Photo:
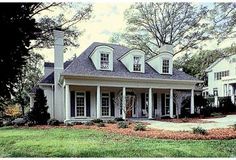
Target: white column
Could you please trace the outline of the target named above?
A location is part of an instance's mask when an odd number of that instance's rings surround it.
[[[148,116],[149,114],[148,118],[151,119],[154,117],[152,116],[153,114],[153,110],[152,106],[153,108],[152,101],[152,88],[149,88],[149,97],[148,110]]]
[[[100,90],[100,86],[97,86],[97,105],[96,103],[97,107],[96,106],[97,110],[97,118],[100,118],[101,116],[101,111],[100,98],[100,93],[101,95]]]
[[[126,89],[127,88],[123,87],[122,94],[122,118],[125,119],[126,119]]]
[[[231,100],[234,105],[235,101],[234,94],[234,89],[233,85],[230,85],[231,90],[229,91],[231,91],[230,96],[231,94]]]
[[[70,120],[71,116],[70,101],[70,96],[69,85],[66,85],[65,88],[65,98],[66,112],[66,120]]]
[[[173,118],[173,89],[171,87],[170,92],[170,118]]]
[[[191,114],[194,114],[194,89],[192,89],[191,92]]]

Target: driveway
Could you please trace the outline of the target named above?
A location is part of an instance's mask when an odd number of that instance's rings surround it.
[[[199,126],[205,129],[223,128],[227,128],[233,125],[234,124],[236,124],[236,115],[227,115],[226,117],[220,118],[202,119],[205,121],[212,121],[208,123],[182,123],[166,122],[154,120],[141,120],[141,122],[146,122],[150,124],[151,125],[148,125],[149,128],[160,129],[175,131],[191,131],[193,127],[197,127]]]

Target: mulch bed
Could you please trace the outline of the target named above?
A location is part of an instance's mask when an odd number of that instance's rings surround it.
[[[177,118],[173,119],[156,119],[156,120],[164,122],[168,122],[179,123],[216,123],[214,121],[210,121],[204,120],[201,118],[183,118],[175,119]],[[218,117],[209,117],[212,118],[220,118]]]
[[[216,129],[212,129],[207,131],[208,135],[193,134],[192,132],[184,131],[169,131],[165,130],[149,129],[149,128],[145,131],[134,131],[133,129],[135,125],[133,123],[129,125],[129,128],[121,129],[117,128],[117,124],[104,124],[107,126],[103,127],[97,127],[96,125],[90,126],[81,125],[67,126],[62,125],[58,127],[45,125],[46,126],[34,126],[33,128],[41,129],[58,128],[64,128],[85,129],[92,129],[102,131],[109,133],[132,136],[138,137],[151,138],[164,139],[185,140],[211,140],[216,139],[220,140],[227,139],[236,139],[236,131],[232,128]]]

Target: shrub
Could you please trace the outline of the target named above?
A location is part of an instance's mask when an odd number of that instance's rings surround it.
[[[193,133],[196,134],[206,135],[207,134],[207,130],[202,128],[203,127],[195,127],[197,128],[193,128]]]
[[[123,121],[117,123],[118,128],[128,128],[128,123]]]
[[[69,126],[73,126],[73,122],[66,122],[65,125],[69,127]]]
[[[25,124],[29,127],[35,126],[34,125],[34,123],[32,122],[28,122]]]
[[[233,126],[233,128],[236,132],[236,122]]]
[[[137,123],[134,128],[135,131],[145,131],[146,130],[146,126],[140,123]]]
[[[72,122],[73,125],[83,125],[83,123],[81,122]]]
[[[117,122],[114,120],[108,120],[107,123],[110,124],[115,124]]]
[[[124,121],[124,119],[120,117],[118,117],[114,119],[115,121],[119,122],[120,121]]]
[[[28,114],[28,119],[31,121],[35,122],[35,123],[40,125],[45,124],[47,124],[48,119],[50,119],[50,115],[47,111],[48,109],[46,96],[44,95],[44,91],[41,89],[37,89],[36,92],[34,105],[32,109]]]
[[[101,119],[93,119],[92,122],[95,123],[102,123],[104,121]]]
[[[54,119],[49,119],[47,123],[49,124],[47,125],[55,126],[59,126],[60,123],[59,120],[52,118]]]
[[[236,111],[236,108],[234,104],[232,103],[231,98],[230,96],[226,97],[219,97],[219,101],[220,103],[219,108],[221,108],[221,112],[223,113],[232,112]]]
[[[103,123],[98,123],[97,126],[100,127],[105,127],[105,124]]]
[[[84,123],[84,125],[89,126],[95,125],[94,124],[94,122],[90,121],[88,121]]]
[[[7,121],[2,124],[5,126],[12,126],[13,125],[11,121]]]
[[[211,116],[215,117],[219,117],[222,116],[222,113],[213,112],[212,114],[211,112]]]

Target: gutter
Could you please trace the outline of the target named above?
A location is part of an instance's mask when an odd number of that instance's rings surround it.
[[[91,79],[96,79],[100,78],[113,80],[115,79],[116,80],[125,80],[130,81],[137,80],[154,81],[152,82],[159,81],[163,81],[174,82],[178,82],[195,83],[202,83],[205,81],[197,80],[182,80],[166,79],[150,78],[143,78],[127,77],[119,77],[111,76],[113,77],[101,76],[86,75],[80,74],[68,74],[62,73],[61,76],[65,77],[63,78],[69,77],[73,77],[71,78],[78,77],[78,78],[81,77]]]

